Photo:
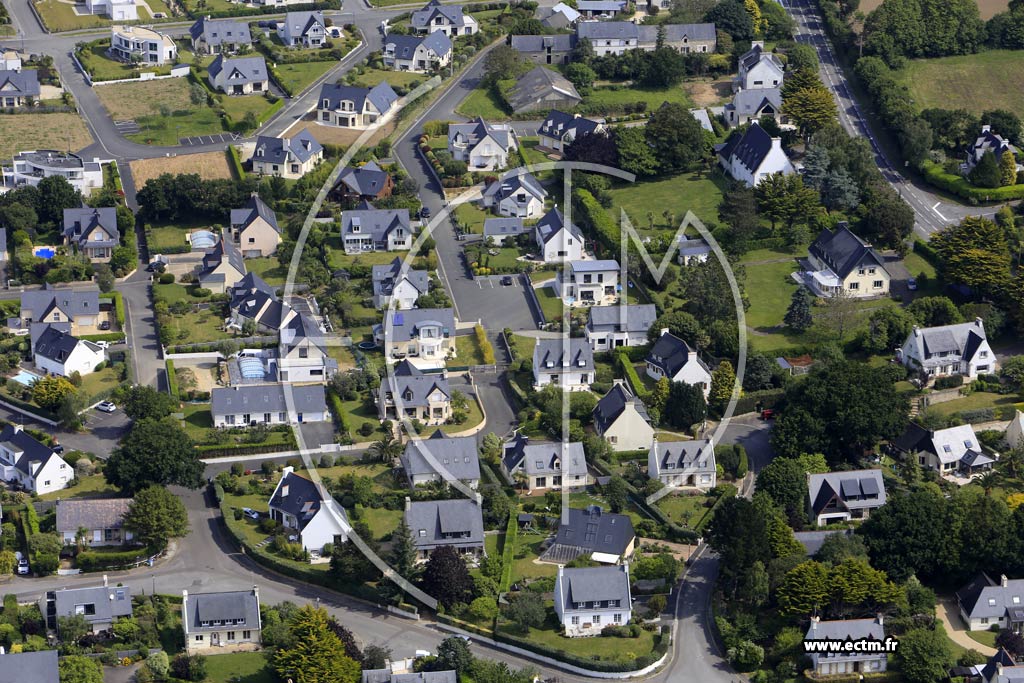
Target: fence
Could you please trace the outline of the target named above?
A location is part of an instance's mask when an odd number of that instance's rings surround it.
[[[522,280],[522,284],[530,306],[533,312],[538,329],[543,327],[547,321],[542,309],[531,280],[528,274],[524,273],[520,275]]]

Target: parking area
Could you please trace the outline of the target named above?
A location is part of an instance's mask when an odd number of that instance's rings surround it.
[[[231,143],[239,138],[238,134],[228,133],[223,134],[195,136],[179,138],[179,144],[188,146],[203,145],[219,143]]]
[[[492,289],[502,287],[522,287],[522,278],[512,275],[491,275],[489,276],[475,276],[474,281],[480,289],[490,288]]]
[[[124,120],[122,121],[115,121],[114,125],[118,133],[124,136],[139,133],[141,129],[137,123],[133,120]]]

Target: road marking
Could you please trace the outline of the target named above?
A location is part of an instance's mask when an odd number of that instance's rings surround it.
[[[932,209],[938,216],[944,220],[947,220],[945,216],[940,212],[939,212],[937,207],[942,203],[937,201],[933,207],[932,208]]]

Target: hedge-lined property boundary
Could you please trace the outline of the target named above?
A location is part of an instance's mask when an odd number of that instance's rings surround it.
[[[167,378],[168,393],[176,400],[180,400],[180,395],[176,375],[174,360],[168,359],[165,362],[165,366]]]
[[[1024,184],[1009,185],[997,188],[988,188],[978,187],[972,184],[964,177],[948,173],[938,164],[930,160],[926,160],[922,163],[921,171],[928,183],[966,200],[977,202],[999,202],[1020,199],[1024,198]]]
[[[510,590],[514,557],[517,540],[518,525],[517,516],[514,510],[510,510],[507,525],[502,555],[502,573],[500,579],[499,590],[503,593]]]

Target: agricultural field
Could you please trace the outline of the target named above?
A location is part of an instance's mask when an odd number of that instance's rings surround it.
[[[0,160],[9,161],[17,151],[25,150],[54,148],[80,150],[92,144],[93,140],[82,118],[73,113],[33,113],[0,116]]]
[[[935,107],[950,109],[964,108],[976,114],[993,109],[1004,109],[1016,112],[1024,111],[1024,51],[988,50],[976,54],[930,59],[911,60],[896,76],[910,89],[914,105],[920,110]]]

